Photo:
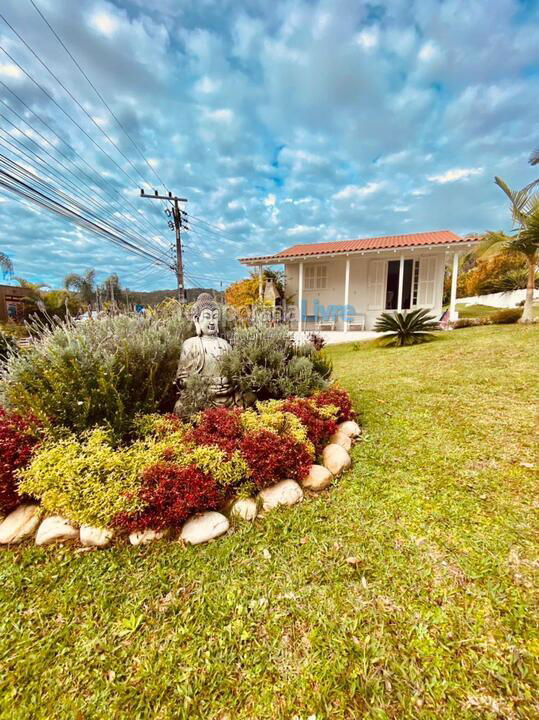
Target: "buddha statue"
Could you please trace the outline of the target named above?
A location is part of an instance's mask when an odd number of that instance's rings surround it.
[[[231,348],[230,344],[218,335],[219,331],[219,306],[208,293],[201,293],[192,307],[191,316],[195,325],[196,335],[186,340],[183,345],[180,357],[176,378],[176,382],[180,390],[188,377],[195,375],[199,375],[207,378],[213,406],[222,407],[234,405],[234,392],[227,379],[219,374],[219,358]],[[175,404],[175,412],[181,416],[181,397]]]

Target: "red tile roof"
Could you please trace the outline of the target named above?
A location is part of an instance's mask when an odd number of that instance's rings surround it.
[[[267,260],[272,259],[277,263],[282,259],[295,257],[316,256],[328,254],[347,253],[369,250],[374,250],[463,243],[472,242],[473,240],[463,238],[448,230],[437,231],[369,238],[309,244],[298,244],[269,256],[239,258],[240,262],[247,262],[257,260]]]

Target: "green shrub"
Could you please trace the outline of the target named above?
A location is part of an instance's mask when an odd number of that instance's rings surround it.
[[[176,411],[181,415],[183,419],[188,420],[201,411],[211,406],[212,402],[212,395],[207,376],[193,375],[186,379],[182,388],[178,396],[176,407]]]
[[[108,426],[118,438],[127,432],[136,414],[171,410],[175,399],[174,378],[183,341],[193,331],[190,320],[177,314],[162,316],[139,317],[123,315],[92,320],[77,324],[70,320],[49,328],[43,325],[34,330],[36,337],[30,348],[19,355],[10,357],[0,376],[0,390],[4,405],[22,414],[33,414],[46,426],[53,429],[61,426],[79,432],[101,425]]]
[[[149,444],[138,442],[125,449],[115,448],[108,433],[101,429],[96,429],[79,439],[72,437],[46,443],[38,450],[28,468],[20,472],[19,492],[25,493],[39,500],[46,511],[60,514],[76,524],[86,524],[104,527],[109,525],[114,516],[123,511],[134,512],[141,508],[138,493],[141,471],[158,458],[152,456]]]
[[[428,310],[423,308],[419,308],[411,311],[388,313],[382,313],[378,318],[374,327],[375,332],[382,332],[386,333],[385,338],[386,345],[394,345],[398,347],[412,345],[427,342],[433,339],[433,332],[440,329],[439,323],[430,315]]]
[[[19,350],[18,345],[16,339],[12,336],[4,332],[0,331],[0,364],[5,364],[11,354],[17,354]]]
[[[291,395],[304,396],[324,387],[331,371],[330,363],[311,346],[304,348],[296,347],[286,327],[269,327],[259,324],[244,328],[237,328],[231,339],[233,349],[223,357],[221,363],[221,373],[244,395],[253,394],[259,399],[283,398]]]
[[[512,324],[518,322],[521,317],[523,312],[521,308],[512,308],[508,309],[503,309],[489,316],[490,321],[494,324]]]

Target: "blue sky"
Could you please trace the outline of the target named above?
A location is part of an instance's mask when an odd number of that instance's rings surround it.
[[[185,241],[187,285],[223,285],[246,274],[235,258],[245,255],[270,253],[296,243],[443,229],[463,233],[510,227],[506,202],[492,178],[499,174],[512,186],[521,187],[538,175],[527,163],[530,152],[539,145],[539,3],[513,0],[394,0],[384,2],[293,0],[236,2],[225,0],[78,0],[35,0],[166,185],[189,199],[187,210],[212,226],[194,221]],[[158,203],[138,199],[139,187],[158,184],[154,175],[50,32],[29,0],[2,0],[1,13],[57,75],[95,121],[94,125],[0,19],[0,43],[116,161],[115,166],[0,50],[0,79],[82,156],[128,204],[122,222],[133,222],[151,248],[166,247],[173,239]],[[173,276],[44,211],[19,203],[0,188],[0,249],[13,259],[16,275],[60,287],[65,273],[95,266],[101,277],[117,271],[125,285],[139,289],[174,287]],[[36,120],[0,84],[0,98],[38,128]],[[0,143],[13,135],[29,147],[32,143],[0,117]],[[95,125],[104,129],[131,163],[113,148]],[[0,111],[9,121],[17,120],[2,103]],[[58,147],[63,146],[47,129],[39,128]],[[152,227],[137,214],[138,208],[147,215]]]

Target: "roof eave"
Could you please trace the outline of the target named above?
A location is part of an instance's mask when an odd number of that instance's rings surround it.
[[[249,266],[258,266],[264,264],[286,264],[286,262],[310,258],[334,257],[338,256],[359,255],[387,252],[426,250],[431,250],[435,249],[444,250],[450,250],[457,246],[472,246],[477,245],[482,241],[479,239],[463,239],[459,241],[451,243],[439,243],[419,245],[408,245],[396,246],[388,248],[373,248],[353,250],[342,250],[323,253],[325,252],[281,256],[277,255],[246,258],[237,258],[242,265]]]

